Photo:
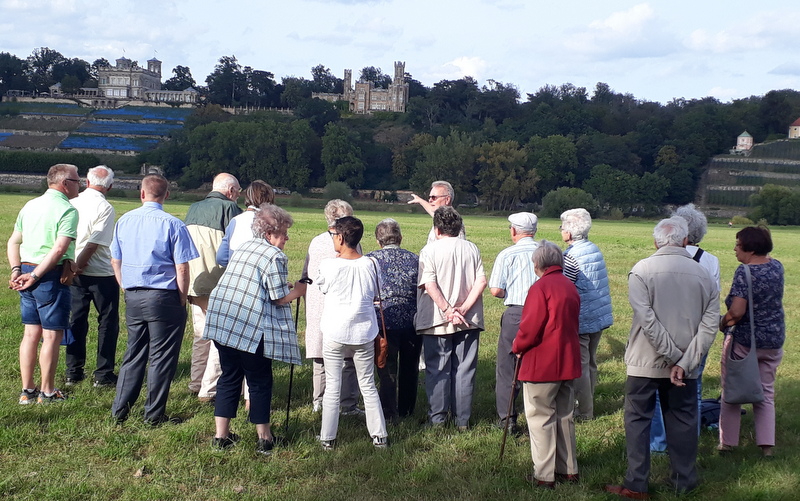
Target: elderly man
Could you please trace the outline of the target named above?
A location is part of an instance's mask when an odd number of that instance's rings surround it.
[[[80,181],[76,166],[68,164],[56,164],[49,169],[47,176],[48,189],[43,195],[28,202],[18,214],[13,232],[7,244],[7,254],[11,268],[10,288],[19,292],[22,322],[24,326],[24,333],[19,352],[22,389],[18,404],[59,402],[65,400],[65,395],[55,387],[54,377],[58,363],[59,347],[64,331],[68,326],[70,310],[70,290],[61,280],[66,267],[73,266],[68,260],[74,260],[75,250],[74,241],[77,235],[78,213],[68,200],[78,195]],[[34,375],[40,341],[42,345],[38,358],[41,372],[41,386],[39,391],[34,380]]]
[[[98,314],[98,339],[96,369],[93,375],[95,387],[116,387],[117,378],[114,368],[119,330],[119,289],[111,263],[110,247],[116,218],[115,209],[106,199],[106,194],[113,185],[114,173],[110,168],[101,165],[88,170],[87,176],[87,189],[70,201],[79,214],[76,245],[76,262],[78,274],[71,285],[72,305],[72,316],[70,327],[75,341],[66,346],[66,386],[81,382],[85,377],[84,371],[90,309],[93,303]]]
[[[504,300],[505,310],[502,314],[496,361],[496,410],[500,419],[498,427],[506,427],[505,419],[509,420],[508,424],[513,430],[516,426],[517,416],[516,399],[520,388],[516,384],[512,398],[511,413],[507,415],[509,408],[510,387],[514,381],[515,357],[511,351],[512,345],[519,328],[523,307],[530,288],[538,278],[534,271],[532,257],[539,245],[534,239],[537,229],[538,219],[535,214],[528,212],[513,213],[508,217],[510,237],[514,244],[500,252],[496,258],[488,285],[493,296]]]
[[[429,215],[433,216],[436,209],[440,207],[448,206],[452,206],[454,202],[454,190],[451,184],[446,181],[439,180],[432,183],[427,201],[412,193],[412,199],[407,203],[421,205]],[[436,240],[435,230],[431,227],[426,244],[430,244]],[[459,232],[458,237],[462,239],[466,239],[465,232],[462,221],[462,226]]]
[[[218,351],[210,340],[202,338],[210,293],[216,287],[224,268],[216,263],[216,255],[224,237],[226,229],[231,220],[242,212],[236,203],[241,190],[238,180],[230,174],[220,173],[213,179],[212,190],[204,199],[191,205],[184,221],[195,245],[201,256],[189,263],[190,270],[189,301],[191,305],[194,334],[189,389],[197,393],[200,400],[206,402],[212,401],[216,394],[216,385],[221,373]]]
[[[121,365],[112,412],[118,422],[125,421],[140,393],[148,360],[150,364],[147,374],[147,395],[144,414],[145,422],[153,426],[180,420],[166,416],[165,410],[170,385],[175,374],[186,321],[186,304],[189,280],[189,261],[199,256],[184,223],[163,210],[163,202],[169,195],[167,179],[152,173],[142,179],[140,196],[143,206],[124,214],[116,224],[111,248],[112,264],[117,281],[125,291],[126,319],[128,334],[128,345]]]
[[[478,357],[479,332],[483,329],[483,305],[481,295],[487,284],[479,250],[473,243],[457,238],[463,225],[461,217],[455,209],[446,205],[434,211],[434,229],[437,240],[423,248],[420,254],[418,284],[420,290],[415,325],[418,334],[423,336],[423,347],[426,366],[425,385],[429,403],[429,417],[431,426],[443,426],[450,415],[459,430],[466,430],[469,425]]]
[[[690,257],[686,249],[688,228],[685,220],[679,216],[659,221],[653,233],[657,250],[653,255],[638,262],[629,273],[629,299],[633,312],[632,324],[625,355],[627,370],[625,406],[625,423],[628,463],[624,485],[606,485],[607,491],[626,498],[647,499],[650,468],[649,434],[658,391],[663,414],[671,465],[670,485],[677,492],[689,492],[698,485],[696,458],[698,445],[697,428],[698,416],[696,398],[698,368],[714,339],[719,319],[719,293],[708,272]]]

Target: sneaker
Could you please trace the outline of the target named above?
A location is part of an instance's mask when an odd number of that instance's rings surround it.
[[[218,450],[226,450],[232,447],[240,440],[240,435],[230,432],[227,437],[223,438],[214,437],[212,440],[212,448]]]
[[[335,447],[335,440],[320,440],[320,444],[323,450],[326,451],[332,451]]]
[[[57,389],[54,389],[53,393],[47,394],[43,392],[39,392],[37,400],[37,403],[41,404],[50,403],[60,402],[65,400],[68,398],[64,393]]]
[[[341,410],[340,414],[343,416],[350,416],[365,417],[365,411],[357,407],[352,407],[352,408],[345,410]]]
[[[271,455],[273,449],[275,445],[275,440],[270,440],[259,438],[256,445],[256,452],[260,454],[267,455]]]
[[[23,389],[20,394],[19,401],[19,405],[26,405],[31,404],[36,402],[39,395],[38,389]]]
[[[65,385],[68,387],[74,386],[78,384],[84,380],[86,376],[80,375],[82,376],[67,376],[65,379]]]
[[[373,436],[373,446],[377,449],[384,449],[388,447],[388,437],[384,436],[384,437]]]
[[[98,388],[105,388],[116,387],[117,382],[118,380],[118,376],[112,373],[104,377],[99,379],[95,379],[94,384],[93,382],[93,387]]]

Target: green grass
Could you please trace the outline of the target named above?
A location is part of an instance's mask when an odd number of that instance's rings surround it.
[[[343,416],[338,449],[328,454],[320,450],[314,438],[319,429],[319,415],[311,413],[311,367],[296,367],[288,445],[267,459],[254,453],[255,431],[242,414],[234,420],[233,427],[244,439],[228,453],[213,453],[209,445],[213,432],[213,407],[199,403],[187,392],[192,330],[188,326],[168,407],[169,412],[189,418],[185,424],[152,429],[141,424],[141,398],[127,424],[117,428],[109,418],[113,391],[97,390],[86,384],[73,390],[67,403],[49,406],[17,406],[19,388],[18,345],[21,334],[17,295],[4,288],[0,296],[0,494],[12,499],[116,499],[357,500],[408,499],[613,499],[602,492],[604,483],[621,481],[625,468],[624,435],[621,412],[625,369],[622,359],[631,313],[627,300],[626,275],[633,264],[653,252],[651,221],[596,222],[590,237],[604,252],[610,275],[616,324],[605,333],[599,349],[600,376],[596,399],[597,420],[577,425],[580,484],[560,486],[552,493],[533,492],[523,479],[532,467],[528,438],[510,438],[502,465],[497,459],[502,433],[494,428],[494,360],[502,303],[486,294],[484,300],[487,331],[482,334],[472,429],[466,433],[422,428],[427,403],[421,387],[416,416],[389,430],[391,447],[383,452],[373,450],[363,423]],[[743,417],[742,449],[724,459],[715,454],[716,435],[704,430],[698,460],[702,484],[688,499],[795,499],[800,482],[800,390],[796,386],[800,372],[796,336],[798,329],[798,240],[800,229],[774,227],[775,255],[786,267],[785,303],[787,316],[786,354],[777,378],[777,459],[763,462],[752,440],[752,412]],[[290,279],[298,279],[308,241],[326,229],[321,210],[289,208],[296,221],[285,250],[290,260]],[[366,252],[377,247],[370,231],[379,220],[391,215],[401,223],[405,247],[416,252],[422,247],[432,221],[397,204],[397,213],[358,212],[369,232],[363,243]],[[510,244],[505,218],[466,216],[468,235],[480,248],[488,275],[497,252]],[[712,225],[702,247],[720,257],[724,296],[737,263],[732,251],[735,231],[724,225]],[[276,363],[272,419],[277,435],[287,435],[284,425],[289,369]],[[669,470],[667,458],[654,458],[650,489],[658,499],[677,499],[663,486]],[[705,397],[719,395],[719,338],[712,349],[704,381]],[[0,223],[9,235],[18,209],[31,196],[4,194]],[[542,219],[538,236],[559,242],[558,221]],[[167,201],[166,210],[183,218],[189,203]],[[139,206],[137,200],[112,200],[119,214]],[[88,368],[94,365],[94,334],[90,333]],[[123,327],[118,352],[118,363],[126,340]],[[63,360],[56,381],[63,384]]]

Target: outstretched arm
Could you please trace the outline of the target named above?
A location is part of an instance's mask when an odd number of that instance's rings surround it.
[[[420,197],[415,194],[412,194],[412,199],[407,202],[409,204],[418,204],[424,208],[427,213],[432,217],[435,211],[435,207],[426,200]]]

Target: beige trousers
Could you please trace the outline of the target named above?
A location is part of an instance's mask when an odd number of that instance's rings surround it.
[[[573,416],[574,406],[573,380],[543,383],[524,382],[523,387],[524,405],[530,436],[531,451],[534,467],[534,476],[537,481],[555,482],[555,474],[573,475],[578,473],[575,432]]]

